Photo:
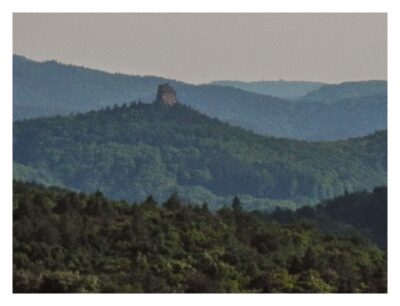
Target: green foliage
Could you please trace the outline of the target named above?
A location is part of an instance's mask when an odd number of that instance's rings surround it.
[[[39,292],[48,293],[68,293],[72,292],[81,293],[92,293],[99,292],[98,278],[93,276],[80,276],[79,272],[61,271],[56,271],[54,272],[50,272],[43,275],[42,283],[40,287]]]
[[[232,207],[233,211],[238,212],[242,211],[243,208],[240,200],[237,196],[235,196],[232,202]]]
[[[327,236],[307,224],[298,223],[283,225],[263,220],[260,216],[237,209],[239,199],[234,201],[236,209],[224,208],[214,214],[208,211],[207,205],[200,206],[184,204],[175,193],[163,206],[158,206],[150,196],[144,203],[130,205],[123,201],[109,201],[99,192],[92,194],[78,194],[71,191],[18,182],[14,182],[14,207],[13,238],[14,292],[182,292],[386,292],[386,254],[370,244],[352,238]]]
[[[106,195],[115,199],[125,199],[131,201],[142,201],[150,194],[162,202],[175,191],[179,191],[182,197],[196,203],[207,202],[214,207],[220,207],[232,199],[236,194],[247,201],[247,209],[262,209],[275,207],[277,201],[286,203],[287,207],[297,203],[311,203],[343,193],[345,189],[349,191],[367,189],[386,183],[387,151],[386,130],[366,137],[342,141],[313,143],[261,136],[207,117],[185,106],[168,107],[139,103],[128,106],[65,117],[54,117],[14,122],[14,160],[22,165],[51,175],[55,183],[72,189],[93,192],[100,189]],[[21,175],[17,178],[29,180],[30,176]]]
[[[265,213],[257,212],[259,215],[263,215],[264,219],[271,221],[273,220],[282,223],[289,223],[301,221],[306,222],[310,222],[314,224],[325,233],[339,235],[349,235],[367,237],[383,249],[387,248],[387,187],[377,187],[371,192],[362,191],[364,192],[349,193],[324,202],[312,208],[308,207],[300,208],[294,212],[291,210],[286,210],[279,208],[275,209],[272,213],[264,212]]]

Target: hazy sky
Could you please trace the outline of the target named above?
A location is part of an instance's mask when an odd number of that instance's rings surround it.
[[[53,59],[61,62],[115,72],[139,75],[153,75],[176,79],[194,83],[201,83],[223,79],[251,81],[258,80],[310,80],[336,83],[350,80],[387,79],[387,14],[185,14],[14,14],[14,52],[39,61]]]

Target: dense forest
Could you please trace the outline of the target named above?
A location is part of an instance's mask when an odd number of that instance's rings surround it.
[[[261,136],[208,117],[186,106],[179,104],[173,107],[155,104],[134,103],[82,114],[19,121],[14,123],[14,174],[17,179],[32,180],[88,192],[100,190],[111,198],[141,201],[151,194],[157,199],[163,201],[176,190],[186,199],[196,202],[206,201],[214,207],[222,205],[237,194],[248,203],[247,209],[264,209],[279,205],[294,208],[299,205],[312,203],[344,193],[386,184],[387,162],[387,132],[381,131],[366,137],[333,142],[314,143]]]
[[[271,213],[258,211],[257,214],[262,214],[267,221],[277,221],[284,224],[302,221],[311,223],[325,233],[339,235],[350,235],[367,237],[381,248],[387,250],[387,187],[377,187],[371,192],[358,192],[342,195],[333,199],[327,200],[314,207],[307,206],[300,208],[295,211],[282,209],[278,207]]]
[[[107,106],[111,107],[116,103],[120,105],[136,100],[152,102],[158,85],[167,81],[174,87],[183,103],[209,116],[253,131],[259,134],[308,140],[334,140],[362,136],[387,128],[387,81],[352,82],[335,85],[325,85],[320,88],[318,83],[291,82],[253,83],[248,85],[263,88],[278,97],[248,91],[228,86],[219,86],[214,84],[194,85],[158,77],[112,74],[87,68],[61,64],[54,61],[41,63],[32,61],[20,56],[13,56],[13,87],[14,119],[18,120],[27,118],[67,114],[97,110]],[[309,93],[303,98],[293,101],[279,98],[286,93]]]
[[[282,224],[265,220],[265,215],[245,212],[238,198],[233,198],[232,205],[223,208],[214,213],[210,212],[207,205],[192,205],[180,200],[176,193],[160,206],[150,197],[140,204],[108,200],[99,192],[92,194],[77,193],[57,188],[45,188],[39,185],[14,182],[13,237],[14,292],[60,293],[67,292],[280,292],[386,292],[386,254],[365,239],[357,236],[342,237],[323,233],[315,227],[306,222],[290,222]]]

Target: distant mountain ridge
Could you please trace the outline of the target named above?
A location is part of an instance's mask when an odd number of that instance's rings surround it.
[[[14,120],[29,118],[87,112],[116,104],[120,105],[134,101],[151,102],[158,85],[168,82],[175,89],[183,103],[207,115],[263,135],[316,141],[342,139],[367,135],[381,129],[387,129],[387,100],[386,93],[379,92],[365,96],[351,96],[352,103],[341,103],[343,96],[337,95],[340,99],[333,103],[324,103],[323,98],[326,90],[309,93],[309,98],[316,95],[323,97],[318,101],[292,101],[246,91],[226,86],[208,85],[193,85],[157,77],[148,77],[113,74],[86,68],[61,64],[54,61],[39,63],[20,56],[14,56],[13,94]]]
[[[227,86],[236,88],[251,92],[272,96],[284,99],[288,99],[292,100],[301,98],[307,94],[317,89],[326,84],[319,82],[295,81],[286,81],[282,80],[274,81],[254,81],[250,82],[236,81],[222,80],[220,81],[214,81],[209,84],[213,84],[211,85]]]
[[[325,85],[315,90],[310,92],[301,99],[303,101],[312,102],[316,102],[333,103],[339,100],[361,98],[372,96],[387,95],[387,81],[371,80],[372,81],[347,82],[339,84]]]

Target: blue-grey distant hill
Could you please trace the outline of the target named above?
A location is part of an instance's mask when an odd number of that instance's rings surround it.
[[[286,81],[282,80],[274,81],[258,81],[248,82],[236,81],[223,80],[211,82],[210,84],[222,86],[227,86],[236,88],[251,92],[272,96],[285,99],[290,99],[292,100],[300,98],[311,92],[320,88],[324,83],[317,82],[295,81]]]
[[[209,116],[253,131],[259,134],[308,140],[333,140],[366,135],[387,127],[387,105],[386,82],[381,82],[366,92],[362,83],[345,83],[337,85],[325,85],[309,93],[303,98],[293,101],[247,91],[227,86],[208,85],[194,85],[153,76],[135,76],[109,73],[77,66],[60,64],[54,61],[44,62],[36,62],[20,56],[14,56],[13,94],[14,120],[74,113],[81,113],[117,104],[121,105],[133,101],[151,102],[159,84],[168,82],[173,86],[182,102]]]
[[[335,102],[346,99],[357,99],[366,97],[371,96],[387,96],[387,82],[378,80],[372,80],[370,81],[348,82],[340,84],[329,85],[325,85],[311,92],[310,92],[301,99],[302,101],[313,102],[335,103]]]

